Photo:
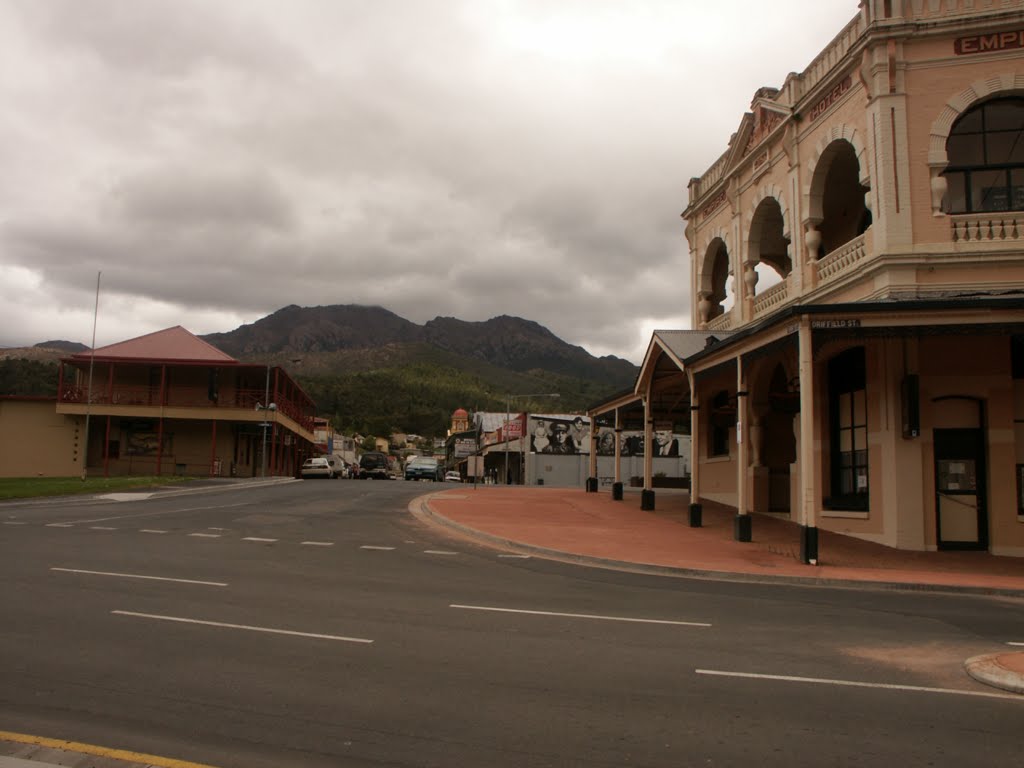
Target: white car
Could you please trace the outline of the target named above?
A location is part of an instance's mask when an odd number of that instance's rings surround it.
[[[314,457],[306,460],[302,466],[300,473],[302,478],[324,477],[332,479],[336,477],[335,471],[328,459],[324,457]]]
[[[462,482],[462,479],[460,473],[456,471],[449,471],[445,473],[444,480],[446,482]]]

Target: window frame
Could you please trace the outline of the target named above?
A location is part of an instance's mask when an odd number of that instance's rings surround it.
[[[729,393],[725,390],[720,390],[711,398],[711,409],[708,420],[708,435],[707,458],[712,459],[729,457],[730,453],[729,431],[731,427],[723,421],[723,417],[728,415],[729,407]]]
[[[1024,98],[1017,96],[1006,96],[982,102],[963,113],[954,124],[946,141],[946,146],[949,162],[943,173],[947,180],[947,189],[962,189],[962,195],[958,194],[956,198],[947,193],[944,206],[945,212],[952,215],[1014,212],[1024,210],[1024,158],[997,162],[989,160],[991,142],[1002,136],[1016,136],[1011,147],[1011,157],[1024,135],[1024,127],[1008,127],[989,127],[989,123],[998,120],[989,112],[1005,105],[1013,105],[1024,112]],[[965,158],[951,144],[965,144],[977,136],[980,152],[980,160]],[[985,206],[987,196],[1001,190],[1005,198],[1005,207]],[[980,182],[984,174],[1002,176],[1002,184],[993,184],[975,189],[974,181]],[[1020,179],[1021,183],[1015,185],[1015,179]]]
[[[859,511],[868,511],[870,492],[867,369],[866,347],[858,346],[843,351],[828,361],[829,430],[831,495],[823,501],[828,509]],[[861,406],[858,414],[858,402]]]

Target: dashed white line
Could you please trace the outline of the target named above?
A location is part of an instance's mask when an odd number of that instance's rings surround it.
[[[187,535],[191,537],[208,538],[221,538],[221,534],[202,533],[198,532],[194,532]]]
[[[231,529],[220,527],[208,527],[207,531],[208,530],[215,531],[227,531]]]
[[[312,541],[301,541],[300,545],[310,546],[329,547],[334,546],[334,542]]]
[[[14,526],[21,525],[27,525],[27,521],[4,521],[3,525],[10,525]]]
[[[140,529],[140,533],[157,534],[165,534],[169,532],[166,530],[156,529]]]
[[[856,687],[915,692],[968,696],[1003,699],[1024,702],[1024,697],[1017,694],[1002,694],[968,690],[927,687],[897,684],[875,683],[834,679],[751,673],[716,670],[696,669],[695,673],[701,675],[717,676],[827,685],[842,687]]]
[[[286,635],[319,639],[323,639],[347,642],[369,644],[375,642],[371,639],[350,637],[316,633],[310,633],[273,628],[234,624],[162,615],[150,614],[119,610],[112,610],[112,614],[165,621],[200,625]]]
[[[50,523],[45,525],[45,527],[64,528],[69,528],[74,526],[70,523]]]
[[[424,550],[425,554],[442,555],[449,556],[456,555],[459,553],[454,551],[438,550]]]
[[[113,531],[118,528],[109,526],[90,526],[90,530],[94,530]]]
[[[360,549],[366,550],[383,551],[392,551],[396,548],[389,546],[367,545],[361,545]]]
[[[497,557],[507,559],[531,559],[531,555],[515,554],[499,554]]]
[[[452,604],[448,607],[459,609],[508,613],[598,620],[665,625],[699,627],[705,628],[713,626],[710,623],[638,618],[614,616],[556,612],[533,610],[515,609],[496,607]]]
[[[275,538],[246,537],[241,540],[246,541],[260,542],[269,543],[273,543],[279,540]]]
[[[51,567],[51,571],[90,575],[161,581],[210,586],[227,587],[228,583],[153,576],[136,574],[112,572],[104,572],[88,570],[63,568],[59,567]]]
[[[85,520],[79,520],[78,523],[91,523],[106,522],[112,520],[153,516],[168,515],[183,512],[202,511],[214,509],[223,509],[244,506],[244,502],[233,504],[187,508],[157,511],[145,513],[138,513]]]
[[[1007,645],[1014,646],[1024,646],[1024,642],[1018,642],[1012,641],[1007,643]]]

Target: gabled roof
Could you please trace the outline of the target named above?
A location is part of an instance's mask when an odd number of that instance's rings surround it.
[[[222,365],[238,364],[238,361],[180,326],[170,328],[95,349],[95,358],[106,360],[180,362],[204,363]],[[82,352],[72,356],[72,360],[77,362],[86,361],[93,357],[93,352]]]
[[[639,372],[634,391],[639,396],[643,392],[649,380],[653,377],[656,364],[661,355],[665,354],[679,370],[683,372],[685,359],[705,349],[709,339],[727,337],[733,333],[728,331],[718,331],[712,332],[692,330],[655,330],[653,334]]]

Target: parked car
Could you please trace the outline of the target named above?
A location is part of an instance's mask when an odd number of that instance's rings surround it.
[[[435,482],[442,480],[443,476],[443,469],[439,464],[437,459],[433,457],[418,456],[410,458],[406,465],[405,472],[405,480],[428,480]]]
[[[323,477],[332,479],[336,477],[335,471],[326,457],[316,457],[307,459],[302,466],[300,472],[302,478],[306,478]]]
[[[388,458],[385,454],[378,452],[367,452],[360,457],[359,464],[359,478],[389,479],[389,469]]]
[[[462,479],[460,473],[456,471],[449,471],[445,473],[444,480],[446,482],[462,482]]]

